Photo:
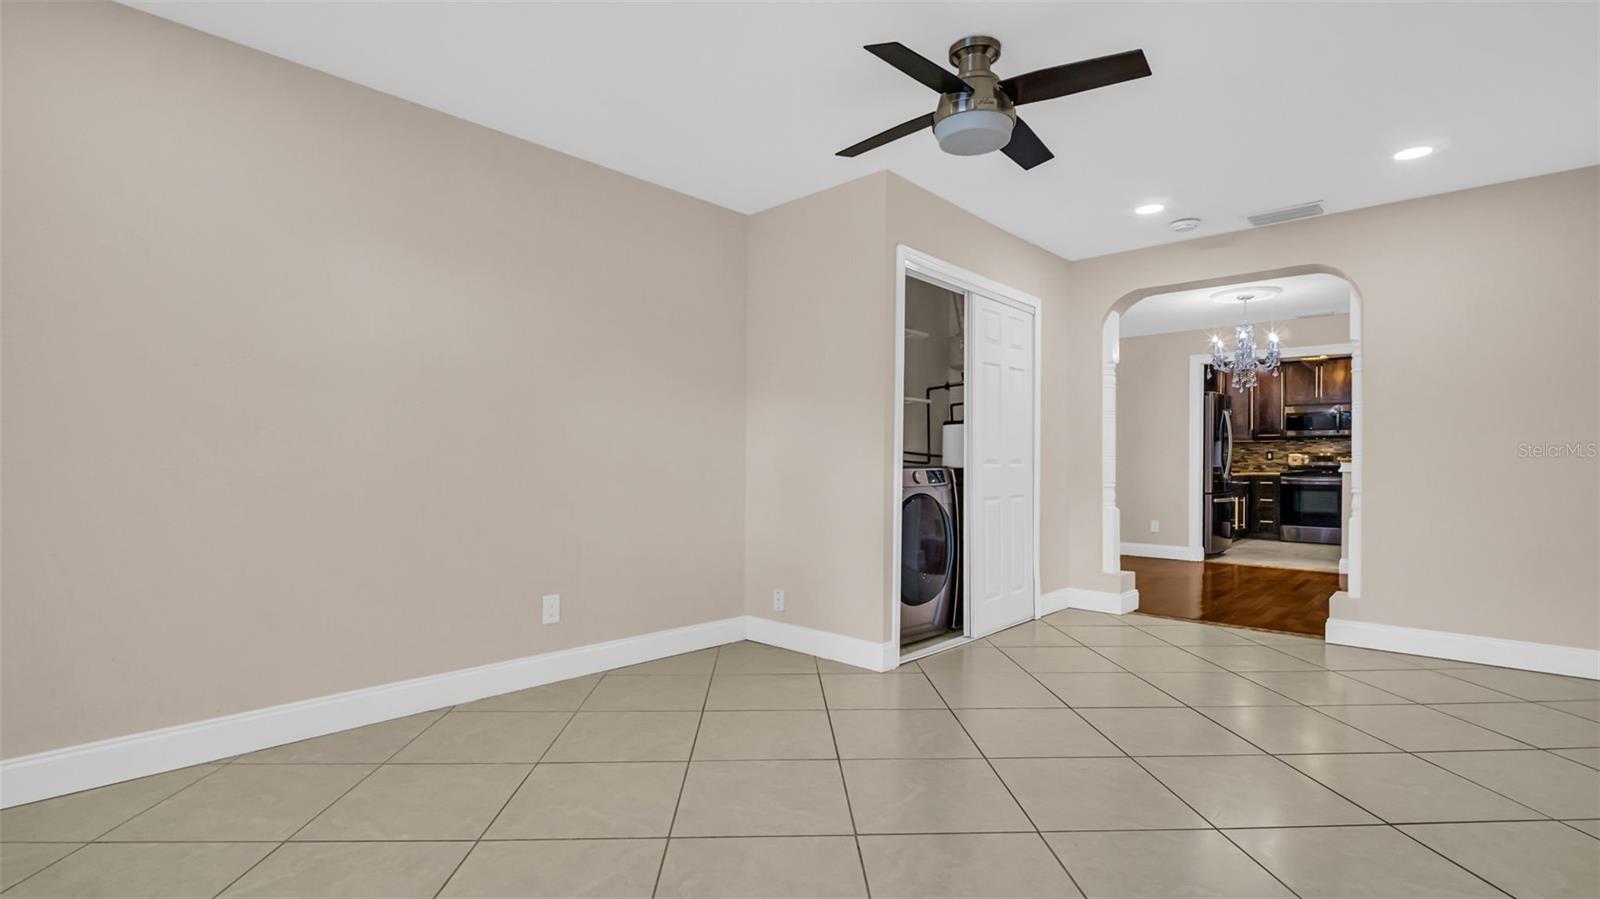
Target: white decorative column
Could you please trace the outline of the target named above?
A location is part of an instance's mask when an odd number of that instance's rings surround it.
[[[1116,369],[1119,353],[1120,316],[1118,312],[1112,311],[1103,326],[1101,372],[1102,396],[1102,571],[1115,574],[1120,572],[1120,513],[1116,503],[1116,435],[1117,425],[1116,406],[1117,402]]]
[[[1350,508],[1346,523],[1347,565],[1346,594],[1352,598],[1360,598],[1362,591],[1362,532],[1363,476],[1364,401],[1361,297],[1352,285],[1351,294],[1350,337],[1354,347],[1351,360],[1352,418],[1350,493]]]

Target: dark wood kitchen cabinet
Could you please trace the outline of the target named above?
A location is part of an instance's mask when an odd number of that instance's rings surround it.
[[[1237,386],[1235,379],[1226,373],[1217,373],[1218,390],[1230,398],[1230,416],[1234,441],[1251,441],[1251,425],[1253,414],[1253,397],[1250,389]]]
[[[1257,385],[1249,388],[1240,388],[1228,373],[1215,373],[1213,382],[1216,390],[1230,397],[1230,415],[1235,441],[1242,442],[1279,439],[1283,436],[1282,387],[1280,379],[1272,374],[1258,375]]]
[[[1350,357],[1333,357],[1320,363],[1321,375],[1320,387],[1322,403],[1347,404],[1352,401],[1352,361]]]
[[[1251,477],[1249,520],[1249,533],[1253,536],[1280,540],[1279,522],[1280,480],[1276,477]]]
[[[1250,433],[1255,441],[1283,438],[1283,382],[1281,374],[1258,375],[1258,382],[1252,389],[1252,417]]]
[[[1286,406],[1349,404],[1352,399],[1352,365],[1350,357],[1343,356],[1314,360],[1298,360],[1283,363],[1280,369],[1283,395],[1282,403]]]
[[[1317,391],[1318,377],[1317,362],[1289,361],[1280,365],[1280,377],[1283,405],[1288,406],[1312,405],[1320,402]]]

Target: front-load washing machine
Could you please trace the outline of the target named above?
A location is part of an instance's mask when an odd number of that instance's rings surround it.
[[[901,644],[944,633],[952,627],[953,614],[959,597],[960,517],[955,471],[947,468],[905,468],[903,473],[901,578]]]

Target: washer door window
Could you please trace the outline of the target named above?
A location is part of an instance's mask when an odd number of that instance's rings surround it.
[[[954,540],[953,523],[944,508],[928,494],[914,494],[902,502],[902,603],[911,606],[921,605],[936,598],[945,588],[953,574],[954,558],[953,548]]]

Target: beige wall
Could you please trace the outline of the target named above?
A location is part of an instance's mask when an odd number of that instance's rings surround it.
[[[744,474],[745,217],[119,6],[3,4],[3,269],[4,539],[1,695],[4,757],[741,613]],[[539,625],[542,593],[563,595],[563,622]],[[832,354],[816,344],[798,349],[819,368]]]
[[[120,7],[3,5],[3,466],[2,755],[7,756],[745,612],[866,640],[890,639],[895,247],[901,243],[1035,295],[1042,301],[1041,589],[1123,590],[1129,576],[1100,571],[1100,330],[1107,312],[1133,295],[1302,265],[1327,265],[1351,277],[1364,298],[1366,595],[1337,613],[1362,620],[1587,647],[1600,646],[1600,478],[1594,458],[1527,459],[1518,444],[1600,440],[1599,178],[1596,168],[1069,264],[885,172],[747,218]],[[1484,418],[1421,471],[1414,450],[1439,446],[1435,421]],[[538,596],[563,594],[563,624],[538,626]],[[770,612],[770,589],[788,590],[788,613]]]
[[[1063,297],[1068,262],[1010,235],[890,173],[878,173],[753,216],[750,223],[747,529],[747,612],[874,642],[891,641],[892,528],[890,471],[894,406],[903,402],[894,389],[895,250],[901,243],[1041,298],[1046,335],[1051,325],[1050,305]],[[1066,587],[1062,509],[1043,505],[1043,588]],[[1046,419],[1042,436],[1045,458],[1062,443],[1063,396],[1047,385],[1042,398]],[[786,613],[771,612],[771,589],[786,590]],[[1047,463],[1040,474],[1048,487],[1055,473]]]
[[[892,425],[886,419],[886,395],[892,392],[893,303],[883,304],[882,285],[892,279],[893,259],[881,255],[886,177],[879,173],[763,212],[749,218],[746,400],[745,595],[747,612],[806,627],[878,641],[886,596],[884,511]],[[784,589],[786,612],[772,612],[771,590]]]
[[[1099,446],[1098,442],[1100,322],[1085,314],[1072,288],[1072,263],[1014,237],[905,180],[889,176],[889,230],[884,251],[892,257],[895,246],[903,244],[1035,296],[1041,301],[1039,326],[1041,330],[1040,591],[1048,592],[1068,587],[1119,592],[1132,586],[1131,576],[1100,571]],[[1091,375],[1084,377],[1079,363],[1089,359],[1092,353]],[[1095,429],[1090,443],[1081,439],[1090,428]]]
[[[1330,266],[1350,279],[1360,292],[1364,390],[1363,587],[1361,599],[1334,609],[1335,616],[1370,622],[1589,648],[1600,647],[1600,584],[1595,575],[1600,540],[1600,462],[1593,458],[1525,458],[1519,445],[1600,441],[1600,169],[1590,168],[1084,261],[1072,265],[1073,324],[1065,342],[1047,340],[1046,357],[1066,360],[1049,375],[1082,385],[1097,377],[1099,324],[1110,309],[1133,294],[1308,264]],[[1098,471],[1068,466],[1064,503],[1088,507],[1097,495]],[[1079,408],[1070,446],[1079,456],[1098,447],[1099,429],[1090,407]],[[1070,554],[1082,559],[1099,552],[1093,529],[1070,533]],[[1468,424],[1439,431],[1450,420]]]
[[[1121,539],[1126,542],[1185,547],[1189,540],[1189,466],[1199,464],[1190,458],[1189,439],[1190,356],[1209,352],[1209,338],[1215,328],[1126,338],[1120,341],[1117,369],[1117,502],[1121,517]],[[1334,315],[1289,320],[1275,325],[1285,347],[1343,343],[1349,340],[1350,315]],[[1151,519],[1160,521],[1160,533],[1149,532]]]

